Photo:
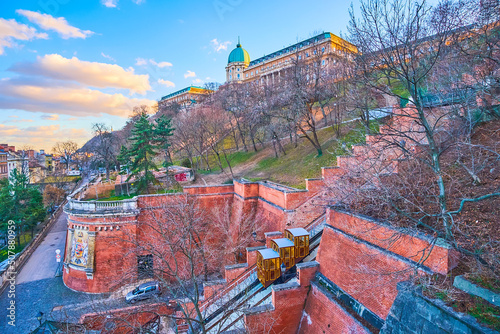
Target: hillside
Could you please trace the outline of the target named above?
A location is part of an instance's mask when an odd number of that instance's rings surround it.
[[[305,189],[305,178],[321,178],[321,167],[336,165],[336,156],[348,154],[346,150],[342,149],[342,143],[345,142],[348,149],[354,144],[365,143],[365,130],[359,121],[345,122],[342,129],[342,137],[337,139],[331,126],[318,130],[318,135],[323,148],[324,154],[318,158],[315,148],[305,139],[300,137],[297,147],[287,138],[283,138],[283,143],[286,154],[276,158],[271,142],[264,148],[259,147],[259,152],[250,151],[248,152],[240,151],[228,155],[235,179],[242,177],[253,181],[262,180],[268,180],[300,189]],[[228,182],[233,179],[228,167],[222,172],[217,167],[213,172],[199,171],[194,185],[217,184]],[[373,122],[373,128],[377,129],[377,125]]]

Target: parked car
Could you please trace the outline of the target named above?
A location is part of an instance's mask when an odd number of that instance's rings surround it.
[[[125,298],[127,303],[134,303],[140,300],[148,299],[154,296],[161,295],[162,291],[160,284],[156,281],[147,282],[142,284],[138,286],[133,290],[128,293]]]

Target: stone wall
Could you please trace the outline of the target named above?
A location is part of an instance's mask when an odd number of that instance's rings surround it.
[[[428,236],[395,228],[387,224],[362,215],[356,215],[338,210],[327,209],[327,223],[336,228],[344,232],[364,240],[391,252],[402,256],[412,261],[421,263],[436,272],[443,274],[447,273],[457,265],[460,255],[441,239],[435,240]]]
[[[412,272],[411,262],[404,258],[347,234],[326,224],[316,260],[320,263],[320,272],[331,281],[381,318],[385,319],[397,294],[396,283],[407,279]]]
[[[214,258],[208,266],[211,271],[224,271],[224,265],[234,264],[236,258],[243,259],[246,246],[262,245],[258,240],[264,239],[264,231],[282,231],[288,227],[305,226],[324,211],[323,207],[311,207],[310,199],[317,194],[318,184],[315,185],[315,191],[299,190],[269,182],[252,182],[235,180],[234,185],[184,187],[184,193],[139,196],[128,200],[108,202],[84,201],[71,200],[65,209],[68,214],[67,256],[71,251],[72,238],[71,230],[75,228],[91,233],[94,239],[93,244],[94,263],[88,267],[82,268],[69,264],[65,255],[66,263],[63,278],[66,285],[75,290],[93,293],[111,292],[119,285],[137,280],[137,256],[152,253],[145,250],[133,250],[135,245],[147,245],[160,242],[161,237],[154,236],[167,223],[163,217],[165,208],[175,204],[195,201],[208,221],[213,221],[201,235],[212,249],[223,249],[229,238],[234,241],[246,238],[249,243],[225,257]],[[229,280],[240,274],[245,268],[227,271]],[[256,224],[251,229],[241,227],[244,220],[250,220]],[[249,237],[253,232],[257,232],[256,241]],[[229,220],[221,224],[213,224],[218,220]],[[159,265],[159,259],[154,259],[154,266]],[[168,256],[164,255],[160,259],[168,261]]]
[[[313,282],[301,317],[301,321],[298,330],[298,334],[319,333],[369,333],[371,332],[358,321],[343,309],[343,308],[331,295],[325,288]]]
[[[297,333],[297,329],[300,323],[305,302],[310,290],[310,281],[317,269],[318,263],[314,261],[297,265],[297,269],[299,280],[292,280],[287,283],[272,286],[272,303],[254,307],[245,311],[244,320],[248,333],[293,334]]]
[[[448,333],[465,334],[476,334],[483,333],[492,334],[497,332],[479,325],[473,317],[455,312],[449,307],[439,300],[432,300],[423,296],[420,291],[409,282],[402,282],[398,284],[398,295],[391,308],[385,324],[380,331],[381,334],[408,334],[427,333],[444,334]]]

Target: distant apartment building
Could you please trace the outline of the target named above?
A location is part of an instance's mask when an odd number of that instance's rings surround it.
[[[274,52],[270,54],[251,61],[249,54],[238,41],[237,47],[230,52],[228,59],[228,64],[226,67],[226,82],[244,82],[258,80],[262,83],[271,83],[278,82],[283,70],[292,66],[295,59],[306,61],[320,58],[321,66],[327,66],[335,62],[335,57],[338,56],[357,52],[357,48],[352,44],[337,36],[329,32],[325,32],[287,47]]]
[[[8,177],[10,177],[15,169],[20,173],[24,173],[29,179],[30,175],[29,166],[29,161],[28,157],[24,151],[21,151],[17,152],[7,152],[7,173]]]
[[[15,146],[10,146],[7,144],[0,144],[0,151],[7,152],[15,152]]]
[[[8,175],[7,155],[7,153],[5,152],[0,152],[0,178],[6,178]]]
[[[42,181],[46,176],[46,170],[45,166],[40,165],[37,160],[34,160],[30,159],[29,162],[29,171],[30,183],[37,183]]]
[[[195,103],[201,102],[205,98],[208,93],[212,92],[212,90],[207,89],[200,87],[194,86],[190,86],[175,92],[162,97],[158,104],[159,110],[163,106],[170,104],[177,104],[183,106],[189,105]]]

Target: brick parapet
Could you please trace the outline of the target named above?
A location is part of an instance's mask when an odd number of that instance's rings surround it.
[[[434,239],[426,235],[409,230],[400,229],[366,216],[357,215],[336,209],[328,209],[327,216],[327,223],[347,233],[355,236],[415,262],[421,263],[437,273],[446,274],[458,264],[459,254],[441,239]]]
[[[249,264],[247,263],[241,263],[237,264],[229,265],[225,266],[224,277],[227,282],[230,282],[237,278],[249,268]]]
[[[311,290],[308,295],[297,332],[298,334],[319,333],[371,333],[366,327],[344,309],[331,295],[328,291],[313,281],[311,284]]]
[[[302,286],[309,286],[311,281],[315,277],[316,273],[319,269],[319,263],[316,261],[312,261],[308,262],[299,263],[296,265],[297,269],[297,273],[299,280],[299,284]]]
[[[308,292],[308,288],[300,286],[295,280],[291,282],[272,286],[272,304],[266,304],[270,306],[255,307],[245,311],[244,320],[249,333],[274,333],[293,334],[297,333],[306,297]]]
[[[384,320],[397,294],[396,283],[400,281],[407,280],[413,269],[411,261],[368,242],[350,235],[327,224],[324,229],[321,242],[317,256],[317,260],[320,264],[320,272],[328,279],[333,282],[343,290],[364,305]]]

